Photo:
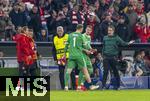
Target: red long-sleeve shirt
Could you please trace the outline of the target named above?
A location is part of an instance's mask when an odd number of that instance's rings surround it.
[[[34,62],[32,58],[32,56],[34,53],[32,50],[30,43],[30,37],[29,37],[24,34],[17,34],[14,38],[14,39],[16,42],[17,56],[17,57],[18,62],[23,62],[27,65],[29,65],[33,63]],[[28,58],[31,57],[30,59]]]

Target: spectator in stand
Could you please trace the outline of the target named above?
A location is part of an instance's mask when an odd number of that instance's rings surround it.
[[[69,9],[73,9],[74,5],[76,4],[76,0],[70,0],[69,3]]]
[[[70,32],[69,27],[71,23],[69,13],[69,9],[68,5],[63,5],[62,11],[63,11],[65,17],[64,21],[66,21],[66,23],[64,25],[64,31],[69,33]]]
[[[100,41],[101,41],[100,34],[99,25],[100,27],[100,22],[102,22],[102,16],[104,12],[102,8],[101,9],[100,1],[97,0],[94,5],[95,7],[95,15],[99,18],[96,18],[100,20],[97,20],[96,24],[95,22],[94,33],[94,41],[97,41],[95,42]]]
[[[103,20],[101,19],[104,12],[102,8],[101,9],[100,1],[97,0],[94,5],[95,7],[95,14],[99,17],[100,21]]]
[[[100,5],[103,12],[104,10],[104,12],[108,10],[111,4],[112,3],[105,1],[107,0],[101,0],[100,3]]]
[[[91,40],[93,41],[95,37],[99,35],[97,35],[95,36],[95,33],[94,32],[98,32],[98,30],[94,28],[96,27],[96,23],[100,23],[100,20],[97,15],[95,14],[94,10],[95,11],[95,7],[92,5],[89,6],[89,10],[87,15],[87,22],[86,23],[87,25],[91,25],[92,26],[92,31],[90,35],[91,35]],[[97,33],[96,33],[97,34]]]
[[[63,6],[62,10],[65,16],[69,16],[68,15],[69,11],[68,13],[69,10],[68,5],[63,5]]]
[[[141,64],[141,68],[143,71],[143,75],[146,75],[146,77],[149,73],[150,75],[150,70],[146,63],[146,56],[147,58],[149,54],[147,54],[145,49],[141,49],[139,52],[139,53],[141,57],[141,62],[142,60]]]
[[[140,70],[141,69],[142,72],[141,73],[142,76],[146,76],[150,75],[150,68],[149,68],[147,63],[148,63],[147,59],[148,61],[148,55],[150,54],[146,54],[145,51],[146,50],[141,49],[143,50],[137,51],[136,50],[135,57],[135,63],[134,64],[136,69],[137,66]]]
[[[120,38],[124,40],[124,41],[128,41],[127,38],[128,38],[128,34],[129,30],[128,26],[126,22],[126,20],[124,16],[120,16],[119,21],[118,19],[118,24],[116,30],[116,32]]]
[[[12,24],[11,20],[7,14],[7,12],[6,14],[3,10],[3,5],[1,5],[0,8],[0,26],[1,24],[0,31],[0,40],[5,41],[11,40],[12,36],[14,32],[13,24]]]
[[[71,12],[70,14],[71,24],[70,28],[71,27],[70,29],[72,32],[76,30],[77,23],[78,24],[83,24],[84,23],[84,19],[81,19],[85,17],[84,16],[80,11],[79,13],[79,5],[75,4],[72,11]]]
[[[124,1],[122,0],[114,0],[113,6],[115,11],[119,12],[121,4],[121,1]]]
[[[63,26],[64,27],[64,31],[67,32],[67,26],[68,28],[70,21],[69,23],[69,19],[67,19],[67,18],[62,10],[59,10],[57,15],[56,22],[56,26]]]
[[[98,68],[97,67],[98,71],[97,69],[99,76],[99,80],[102,81],[103,77],[103,69],[104,71],[103,62],[103,58],[101,53],[99,53],[101,52],[97,53],[96,58],[96,64]]]
[[[12,9],[12,3],[8,0],[4,0],[3,3],[3,10],[6,15],[9,15],[9,13]]]
[[[141,16],[144,12],[144,4],[142,2],[138,2],[136,9],[137,10],[135,10],[138,16],[139,19]]]
[[[37,40],[38,40],[41,27],[42,27],[40,17],[38,10],[39,9],[35,6],[34,6],[31,11],[30,13],[30,17],[31,19],[28,24],[29,27],[33,29],[34,33],[34,39]]]
[[[134,39],[134,27],[138,19],[137,13],[134,11],[134,7],[131,5],[128,6],[127,15],[129,19],[129,25],[128,23],[129,32],[127,40],[129,40],[127,41]]]
[[[107,32],[107,30],[109,25],[115,25],[113,22],[112,18],[111,20],[111,15],[107,13],[106,14],[105,12],[104,17],[105,18],[100,25],[100,41],[102,42],[104,36],[107,35],[108,30]]]
[[[60,10],[61,9],[63,4],[65,4],[69,2],[68,0],[53,0],[53,1],[55,5],[55,10]]]
[[[46,1],[45,2],[45,9],[47,12],[51,12],[53,10],[57,10],[55,9],[54,0],[48,0]]]
[[[43,41],[47,42],[49,39],[48,38],[48,34],[46,30],[44,28],[43,30],[42,28],[41,33],[38,34],[40,34],[39,37],[38,41]]]
[[[5,40],[7,41],[11,41],[13,36],[14,35],[16,31],[15,32],[15,27],[12,23],[10,18],[7,16],[6,15],[5,21],[6,21],[5,34]]]
[[[81,4],[83,8],[82,10],[86,13],[88,9],[88,4],[90,4],[86,1],[88,0],[81,0]]]
[[[135,26],[134,30],[138,37],[141,41],[141,43],[148,43],[148,41],[150,38],[150,25],[149,27],[147,23],[142,17],[140,20]]]
[[[142,65],[143,67],[143,63],[141,55],[139,53],[135,53],[134,67],[133,72],[133,76],[138,76],[136,77],[142,76],[144,72],[143,71],[141,67]]]
[[[50,12],[50,16],[51,15],[47,20],[47,25],[48,23],[47,27],[48,25],[48,30],[50,35],[48,36],[52,36],[56,35],[56,24],[57,12],[54,10]]]
[[[47,23],[46,14],[49,12],[45,11],[45,1],[44,0],[40,0],[42,1],[40,2],[38,7],[40,16],[40,20],[41,22],[42,28],[46,29],[48,33]]]
[[[128,24],[129,23],[129,19],[126,13],[122,10],[121,10],[117,13],[119,13],[119,16],[123,16],[125,19],[125,23]]]
[[[20,5],[20,4],[16,4],[12,7],[14,8],[10,11],[9,15],[13,24],[15,25],[15,29],[16,28],[19,26],[23,26],[27,25],[27,20],[24,10],[23,6]]]
[[[93,69],[93,74],[92,72],[90,76],[93,77],[98,77],[99,76],[99,72],[98,67],[96,63],[96,59],[95,56],[91,56],[91,61]]]
[[[113,6],[111,6],[108,10],[108,11],[106,12],[110,14],[113,21],[113,22],[117,23],[118,19],[119,19],[119,15],[117,11],[116,12]]]
[[[132,5],[133,7],[134,12],[135,11],[137,7],[138,1],[139,0],[129,0],[128,2],[129,4],[127,5]]]

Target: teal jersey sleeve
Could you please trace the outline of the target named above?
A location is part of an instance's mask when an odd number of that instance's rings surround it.
[[[117,40],[119,44],[120,45],[124,46],[128,45],[128,43],[124,41],[118,36],[117,35]]]
[[[89,36],[87,36],[87,45],[89,49],[93,48],[91,46],[91,37]]]

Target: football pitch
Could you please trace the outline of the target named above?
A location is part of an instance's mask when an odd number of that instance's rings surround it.
[[[50,94],[50,101],[150,101],[150,90],[121,90],[117,91],[111,90],[102,90],[104,91],[99,90],[97,91],[87,91],[83,92],[79,91],[51,91]]]

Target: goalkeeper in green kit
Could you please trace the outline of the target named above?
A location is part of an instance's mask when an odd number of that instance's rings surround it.
[[[90,86],[89,85],[90,90],[93,90],[98,88],[100,86],[96,86],[92,85],[91,79],[87,69],[86,61],[84,56],[83,53],[84,51],[87,54],[91,54],[91,51],[88,50],[84,48],[84,44],[85,45],[83,37],[81,33],[82,33],[83,29],[83,25],[79,24],[78,26],[77,24],[76,32],[74,32],[70,34],[69,35],[67,43],[65,49],[66,52],[68,48],[69,50],[69,58],[67,64],[67,69],[65,75],[65,90],[68,90],[68,82],[70,78],[70,75],[72,71],[72,69],[76,67],[76,65],[81,72],[82,70],[82,72],[85,76],[86,81],[88,82]]]
[[[83,53],[84,58],[86,62],[86,66],[89,73],[90,76],[93,72],[93,67],[91,61],[91,60],[88,55],[93,54],[94,54],[94,52],[98,51],[96,49],[92,49],[91,44],[91,36],[90,35],[92,31],[92,26],[88,25],[86,28],[86,31],[83,35],[82,33],[84,43],[84,45],[85,43],[84,48],[90,51],[90,54],[88,54],[84,52]],[[84,90],[85,88],[84,87],[84,83],[85,81],[84,76],[82,72],[80,72],[79,75],[78,90]]]

